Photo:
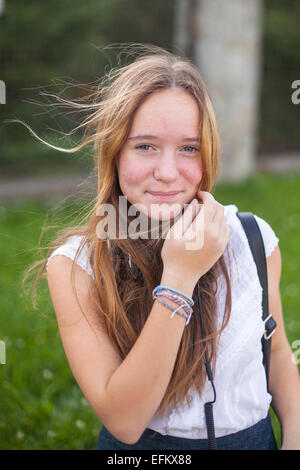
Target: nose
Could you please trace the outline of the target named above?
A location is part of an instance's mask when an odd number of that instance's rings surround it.
[[[167,183],[175,181],[178,177],[179,174],[177,166],[176,157],[174,153],[170,150],[171,151],[166,151],[162,153],[160,157],[155,161],[154,175],[155,179],[166,182]]]

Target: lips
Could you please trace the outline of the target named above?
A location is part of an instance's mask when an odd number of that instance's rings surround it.
[[[154,191],[156,192],[151,191],[150,194],[162,196],[168,196],[175,195],[179,193],[179,191],[162,192],[158,192]]]
[[[181,191],[171,192],[152,192],[148,191],[149,194],[155,198],[162,199],[169,199],[173,198],[179,194],[180,192]]]

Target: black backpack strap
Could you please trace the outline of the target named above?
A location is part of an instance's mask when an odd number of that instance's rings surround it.
[[[271,342],[271,337],[274,332],[276,327],[276,323],[271,314],[269,314],[268,297],[268,289],[267,270],[265,250],[261,233],[254,215],[250,212],[237,212],[237,215],[241,223],[246,234],[253,257],[256,264],[259,278],[263,290],[262,303],[263,313],[262,318],[265,325],[265,330],[262,339],[263,363],[265,368],[267,384],[267,389],[270,390],[268,385]]]

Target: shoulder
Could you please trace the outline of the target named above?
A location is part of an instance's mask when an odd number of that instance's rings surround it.
[[[270,223],[264,218],[254,213],[252,213],[257,223],[261,233],[265,249],[267,259],[278,245],[279,239]],[[228,226],[232,229],[230,230],[237,235],[239,239],[247,240],[245,232],[243,227],[237,214],[240,211],[236,205],[231,204],[224,206],[225,214],[227,221]]]
[[[53,251],[47,262],[47,278],[48,286],[59,324],[67,325],[80,320],[82,310],[77,308],[76,303],[80,300],[81,307],[88,311],[92,311],[93,299],[95,293],[96,295],[95,285],[86,264],[87,260],[87,256],[82,256],[82,251],[78,258],[75,256],[83,241],[83,237],[71,237],[62,245]],[[72,281],[72,271],[74,268],[74,285]],[[73,288],[75,285],[75,293]]]
[[[89,275],[95,278],[94,273],[89,261],[88,256],[88,247],[85,241],[83,236],[75,235],[68,238],[66,242],[62,245],[54,250],[48,258],[46,266],[46,270],[49,271],[50,264],[60,265],[63,264],[65,259],[68,258],[76,262],[83,270],[87,271]]]

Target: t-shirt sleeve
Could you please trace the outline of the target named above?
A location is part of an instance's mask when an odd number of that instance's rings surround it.
[[[265,249],[266,257],[269,257],[277,245],[279,241],[279,239],[271,227],[265,220],[254,214],[254,216],[259,226],[262,236],[264,244]]]
[[[81,241],[81,237],[77,236],[73,236],[68,239],[66,243],[55,250],[53,252],[47,260],[46,269],[47,271],[49,262],[53,257],[58,255],[62,255],[74,260]],[[88,248],[86,244],[81,250],[80,254],[77,257],[76,262],[80,267],[86,271],[95,279],[95,275],[88,259]]]

